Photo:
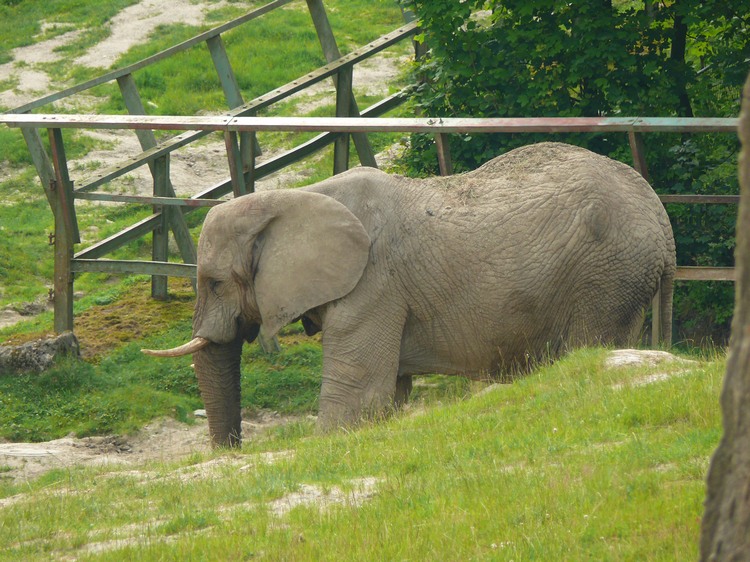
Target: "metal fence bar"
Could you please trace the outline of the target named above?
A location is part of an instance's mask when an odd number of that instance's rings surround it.
[[[144,116],[89,114],[70,115],[62,114],[0,114],[0,122],[14,127],[68,128],[180,130],[185,131],[257,131],[334,132],[360,132],[364,133],[387,132],[418,133],[523,133],[622,132],[637,131],[687,133],[694,132],[713,132],[736,133],[738,118],[692,118],[693,125],[689,126],[684,118],[563,118],[439,118],[301,117],[197,116]]]
[[[710,195],[688,194],[683,194],[681,195],[659,195],[661,202],[667,204],[671,203],[694,204],[739,204],[740,196],[738,195]]]
[[[736,277],[735,268],[731,267],[688,266],[679,266],[677,269],[675,279],[679,281],[735,281]]]

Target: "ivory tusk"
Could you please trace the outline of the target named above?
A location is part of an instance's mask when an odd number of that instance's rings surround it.
[[[141,351],[146,354],[159,357],[178,357],[194,353],[201,350],[211,343],[210,340],[201,337],[197,337],[187,343],[175,348],[164,350],[158,350],[142,349]]]

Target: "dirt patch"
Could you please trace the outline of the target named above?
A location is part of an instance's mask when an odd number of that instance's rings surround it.
[[[207,420],[198,416],[191,425],[171,419],[162,419],[151,423],[132,436],[106,436],[79,438],[71,436],[43,443],[0,443],[0,478],[9,479],[17,483],[32,480],[53,469],[66,469],[78,466],[91,466],[114,465],[137,467],[152,461],[175,461],[197,453],[207,453],[211,451]],[[242,422],[243,439],[252,440],[272,428],[301,419],[299,416],[283,416],[273,412],[257,412]],[[187,467],[176,473],[175,477],[194,478],[211,467]],[[261,459],[265,462],[274,462],[284,457],[278,453],[269,454]],[[249,464],[249,460],[245,458],[241,462],[241,468]],[[4,506],[7,500],[0,500],[0,507]],[[210,461],[216,464],[222,460]]]
[[[317,485],[301,484],[298,491],[286,495],[270,503],[268,507],[273,514],[280,517],[298,506],[315,506],[322,510],[333,505],[359,506],[374,496],[381,479],[372,477],[353,480],[349,482],[351,489],[347,491],[337,486],[326,488]]]
[[[85,66],[109,68],[119,57],[133,47],[145,41],[159,25],[171,25],[180,23],[194,25],[204,23],[207,10],[213,10],[229,5],[225,2],[211,3],[195,2],[191,0],[173,0],[167,3],[160,0],[146,0],[125,8],[113,17],[110,23],[111,32],[108,38],[101,42],[82,56],[76,59],[73,63]]]

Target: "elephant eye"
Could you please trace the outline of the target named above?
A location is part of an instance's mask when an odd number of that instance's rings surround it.
[[[218,296],[218,292],[221,285],[221,281],[217,280],[212,280],[210,281],[209,282],[209,289],[214,295]]]

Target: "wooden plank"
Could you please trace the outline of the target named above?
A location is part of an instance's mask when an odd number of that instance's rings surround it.
[[[352,76],[353,68],[351,64],[340,69],[337,82],[336,103],[336,117],[346,117],[350,115],[352,98]],[[349,166],[349,159],[350,137],[349,133],[340,133],[334,144],[334,167],[333,171],[334,175],[341,173],[347,170]]]
[[[255,190],[256,174],[256,156],[261,154],[260,148],[255,133],[240,133],[240,152],[243,170],[244,180],[244,185],[247,193],[253,193]]]
[[[453,169],[449,141],[447,134],[439,133],[435,135],[438,160],[440,175],[443,176],[448,176],[453,174]]]
[[[56,199],[50,188],[51,182],[55,177],[55,173],[51,162],[42,142],[38,129],[34,128],[22,127],[21,131],[40,180],[45,194],[52,210],[54,212]]]
[[[143,274],[155,276],[162,276],[196,278],[197,274],[197,268],[195,264],[130,260],[84,259],[73,259],[72,268],[74,272],[108,273],[113,274]]]
[[[143,236],[154,230],[160,223],[161,215],[153,215],[136,223],[133,225],[75,254],[74,259],[96,259],[114,251]]]
[[[186,50],[213,37],[259,17],[277,8],[289,3],[294,0],[275,0],[238,18],[195,36],[183,42],[128,66],[109,72],[91,80],[80,83],[64,90],[47,95],[11,110],[14,113],[25,113],[53,102],[111,81],[144,68],[178,53]]]
[[[228,104],[231,109],[243,105],[244,101],[220,34],[210,38],[206,42],[216,71],[218,76]]]
[[[146,115],[145,107],[143,106],[141,98],[134,80],[132,74],[127,74],[117,79],[117,81],[126,107],[130,115]],[[152,130],[144,129],[146,130],[135,130],[135,133],[139,140],[142,150],[147,150],[156,147],[158,143]],[[153,175],[153,162],[148,162],[151,167]]]
[[[688,266],[681,266],[677,268],[675,280],[682,281],[735,281],[736,277],[735,269],[731,267],[710,267]]]
[[[160,216],[158,227],[153,231],[152,248],[152,262],[168,262],[169,225],[171,216],[176,209],[167,207],[163,208],[154,205],[153,213]],[[153,192],[156,197],[166,197],[171,190],[168,186],[169,178],[169,155],[165,156],[153,162]],[[151,283],[151,297],[158,300],[166,300],[168,296],[168,277],[159,275],[153,275]]]
[[[645,147],[641,133],[633,131],[629,131],[628,136],[635,169],[637,170],[646,181],[650,183],[650,179],[645,154]]]
[[[65,226],[65,230],[70,239],[71,244],[80,243],[80,238],[75,210],[73,194],[73,186],[69,176],[67,161],[61,129],[48,129],[48,133],[55,176],[55,196],[57,204],[54,209],[55,221],[62,221]]]
[[[55,171],[55,179],[51,180],[50,190],[55,197],[54,214],[54,277],[53,281],[54,293],[54,330],[57,334],[73,330],[73,302],[74,298],[73,281],[73,275],[70,264],[73,254],[77,231],[77,227],[74,210],[70,210],[74,203],[70,193],[70,181],[67,175],[67,166],[61,129],[49,129],[48,132]],[[76,230],[72,230],[75,224]]]
[[[129,195],[115,194],[96,192],[91,193],[77,193],[75,197],[82,200],[112,202],[127,203],[146,205],[174,206],[198,208],[203,207],[212,207],[222,203],[223,201],[210,200],[206,199],[188,199],[168,197],[160,197]]]
[[[242,165],[242,160],[237,133],[232,131],[227,131],[224,135],[228,162],[234,196],[238,197],[247,193],[244,178],[244,173]]]

